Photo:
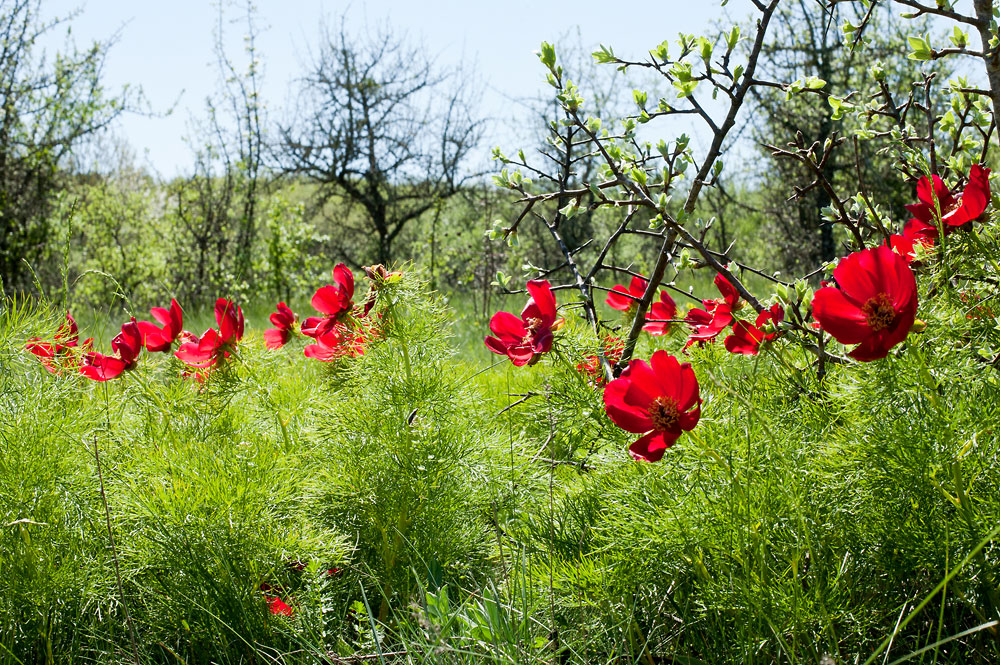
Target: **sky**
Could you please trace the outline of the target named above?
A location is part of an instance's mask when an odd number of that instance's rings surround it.
[[[264,100],[272,118],[284,118],[296,79],[303,75],[318,44],[322,20],[332,23],[343,14],[354,29],[387,21],[395,32],[405,34],[410,43],[423,44],[442,66],[472,65],[483,87],[480,112],[496,121],[487,140],[502,144],[518,141],[508,121],[522,111],[515,100],[534,96],[544,90],[544,71],[534,54],[543,40],[558,43],[566,35],[591,50],[600,43],[613,46],[617,54],[639,57],[665,39],[675,40],[679,32],[701,33],[725,11],[740,19],[748,15],[749,0],[734,0],[722,11],[720,1],[664,0],[644,5],[641,14],[630,12],[627,6],[605,0],[577,0],[574,4],[544,0],[464,0],[368,0],[349,3],[326,0],[257,0],[258,48],[264,67]],[[114,130],[131,145],[139,165],[165,178],[191,172],[194,150],[184,139],[192,135],[193,123],[205,119],[205,98],[219,90],[220,78],[213,47],[219,16],[219,4],[210,0],[178,0],[171,2],[112,0],[43,0],[43,11],[50,17],[76,15],[43,44],[49,52],[63,43],[68,25],[71,39],[80,47],[118,35],[107,57],[104,79],[109,92],[126,85],[141,89],[152,115],[128,114]],[[223,25],[228,53],[235,63],[244,63],[242,37],[246,32],[245,9],[231,2],[223,6],[227,20]],[[484,162],[490,146],[484,144],[480,158]],[[504,145],[512,153],[519,146]]]

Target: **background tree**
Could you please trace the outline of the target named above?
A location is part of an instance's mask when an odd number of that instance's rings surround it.
[[[260,98],[262,67],[255,44],[259,33],[252,3],[246,2],[239,21],[245,21],[244,50],[246,65],[242,71],[227,52],[225,42],[226,6],[220,4],[215,36],[215,55],[221,81],[219,96],[206,99],[208,121],[200,128],[193,175],[171,184],[173,226],[179,231],[173,263],[177,268],[178,284],[185,297],[201,303],[221,288],[232,295],[249,293],[256,283],[255,257],[259,252],[260,201],[263,194],[263,159],[265,111]]]
[[[815,99],[815,95],[861,103],[865,101],[851,91],[870,89],[873,82],[870,67],[877,62],[891,90],[903,87],[912,73],[912,60],[905,59],[908,50],[904,26],[888,11],[869,16],[870,25],[864,50],[845,48],[841,26],[846,22],[861,23],[868,11],[861,5],[838,5],[826,7],[812,0],[794,0],[782,4],[774,16],[774,39],[763,45],[759,78],[770,84],[752,87],[750,96],[756,113],[751,114],[750,135],[769,160],[769,176],[749,185],[754,191],[740,196],[744,210],[734,216],[751,216],[764,222],[764,232],[778,242],[780,251],[768,261],[773,267],[795,271],[812,269],[822,262],[830,261],[840,254],[834,222],[824,219],[824,210],[833,203],[829,191],[821,185],[810,186],[816,175],[805,163],[784,156],[773,157],[771,145],[784,148],[791,142],[807,147],[850,135],[860,126],[853,114],[838,112],[831,104]],[[859,168],[869,194],[899,216],[906,213],[902,206],[912,198],[912,187],[893,173],[893,156],[877,152],[881,146],[864,140],[855,145],[846,144],[821,163],[819,175],[838,189],[857,182]],[[715,210],[720,220],[734,211]],[[734,203],[737,199],[726,197],[727,188],[721,189],[721,196]]]
[[[424,49],[412,47],[385,27],[357,38],[348,34],[344,18],[335,32],[326,31],[309,74],[302,80],[294,120],[280,127],[279,160],[285,173],[317,183],[316,204],[321,212],[328,203],[344,202],[348,210],[338,210],[337,224],[352,236],[374,236],[376,247],[363,249],[381,263],[392,262],[394,244],[405,227],[457,192],[469,174],[463,171],[464,162],[481,137],[481,123],[472,112],[468,84],[459,71],[438,69]],[[339,254],[350,256],[349,246],[337,247]],[[360,208],[360,219],[352,217],[350,208]]]
[[[56,195],[66,184],[68,166],[75,148],[108,125],[127,107],[130,96],[127,89],[116,95],[109,95],[102,85],[101,76],[106,55],[114,40],[98,41],[82,52],[71,45],[51,60],[35,55],[40,37],[65,24],[68,19],[42,20],[40,0],[0,0],[0,174],[0,278],[6,291],[28,290],[31,286],[31,267],[38,267],[51,240],[50,220]]]

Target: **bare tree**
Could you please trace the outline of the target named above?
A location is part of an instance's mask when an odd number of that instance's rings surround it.
[[[481,123],[472,113],[468,83],[457,70],[440,70],[422,49],[409,46],[405,39],[385,27],[357,38],[349,34],[343,17],[336,31],[325,30],[320,50],[301,86],[294,120],[280,127],[279,157],[283,172],[318,183],[317,200],[321,207],[336,197],[361,208],[363,220],[361,231],[376,236],[375,259],[387,264],[393,259],[393,244],[405,226],[456,193],[469,174],[463,172],[463,162],[480,139]]]
[[[243,15],[235,21],[245,22],[244,45],[245,69],[241,69],[225,49],[226,4],[220,3],[215,36],[215,53],[221,79],[219,95],[206,99],[208,122],[198,128],[200,145],[196,151],[193,175],[174,183],[171,190],[175,223],[180,236],[174,261],[186,297],[199,303],[222,288],[232,294],[251,289],[255,283],[254,260],[259,228],[259,202],[265,187],[263,158],[265,111],[259,92],[263,74],[257,46],[259,31],[254,4],[246,0],[240,6]]]

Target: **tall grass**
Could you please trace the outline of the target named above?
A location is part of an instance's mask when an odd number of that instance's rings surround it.
[[[363,357],[327,366],[302,356],[300,343],[273,353],[262,348],[260,316],[230,364],[201,384],[180,378],[181,368],[170,356],[144,358],[137,370],[104,385],[48,372],[23,350],[27,338],[52,336],[62,314],[40,303],[6,301],[0,325],[0,663],[133,662],[128,615],[141,662],[689,663],[992,662],[997,658],[998,574],[1000,378],[983,356],[998,345],[994,320],[970,318],[953,282],[921,280],[928,328],[882,362],[834,367],[820,384],[807,355],[790,347],[753,358],[733,357],[714,344],[690,353],[705,398],[702,421],[656,464],[635,463],[623,452],[633,438],[607,421],[599,392],[573,368],[595,340],[571,315],[554,353],[534,367],[517,369],[472,349],[486,330],[453,332],[454,312],[409,275],[379,302],[389,333]],[[680,354],[683,331],[662,340],[644,340],[640,358],[661,346]],[[273,597],[289,603],[293,617],[270,613]],[[114,318],[93,327],[114,330]]]

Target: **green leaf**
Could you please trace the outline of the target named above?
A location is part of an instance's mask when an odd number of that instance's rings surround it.
[[[540,50],[537,54],[542,64],[551,69],[555,67],[556,57],[555,49],[552,44],[543,41],[541,45]]]
[[[928,40],[922,37],[911,37],[907,38],[909,45],[912,50],[907,57],[912,60],[925,61],[932,59],[932,50]]]
[[[616,62],[617,58],[613,52],[612,47],[607,47],[601,44],[599,50],[592,53],[594,60],[598,63],[604,64]]]
[[[662,61],[667,62],[669,59],[669,40],[664,40],[663,42],[649,52],[650,54]]]
[[[727,34],[726,39],[728,48],[730,51],[734,49],[738,42],[740,37],[740,30],[739,26],[734,26],[731,31]]]
[[[697,40],[699,54],[704,62],[708,63],[710,61],[713,50],[713,45],[709,40],[703,37],[699,37]]]
[[[645,109],[647,101],[647,92],[637,89],[633,89],[633,98],[636,105],[641,109]]]

